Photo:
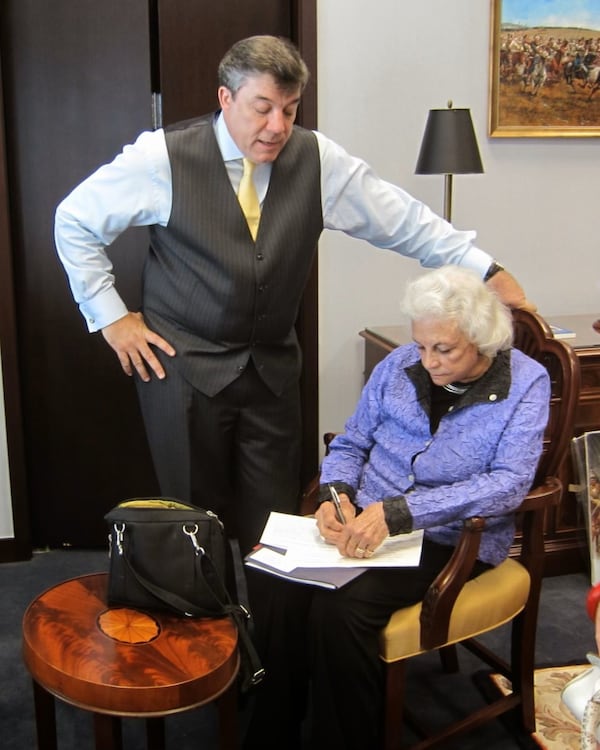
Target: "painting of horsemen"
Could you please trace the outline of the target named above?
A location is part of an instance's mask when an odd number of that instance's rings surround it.
[[[493,137],[573,137],[600,136],[600,0],[492,0],[491,26],[489,132]]]

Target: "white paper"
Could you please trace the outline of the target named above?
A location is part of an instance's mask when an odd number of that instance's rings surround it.
[[[262,544],[285,550],[285,554],[263,548],[253,553],[254,559],[279,570],[289,572],[296,568],[317,567],[414,567],[419,565],[423,538],[423,530],[388,537],[370,558],[350,558],[341,556],[336,547],[325,542],[319,535],[315,518],[271,512],[260,540]]]

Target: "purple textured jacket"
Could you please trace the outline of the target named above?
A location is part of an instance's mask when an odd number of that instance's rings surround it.
[[[383,501],[386,520],[392,534],[424,528],[426,537],[441,544],[456,545],[463,519],[476,515],[488,517],[479,552],[479,560],[496,565],[506,558],[514,536],[514,512],[530,488],[541,452],[543,435],[548,417],[550,382],[545,368],[516,349],[499,353],[489,369],[443,416],[435,433],[431,434],[429,419],[431,392],[429,375],[421,364],[416,345],[410,344],[393,351],[376,367],[364,388],[355,412],[346,425],[345,432],[332,440],[330,453],[323,461],[321,475],[322,488],[330,483],[346,485],[354,491],[353,502],[362,509],[375,501]]]

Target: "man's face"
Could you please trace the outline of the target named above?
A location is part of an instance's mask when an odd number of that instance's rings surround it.
[[[221,86],[218,91],[219,102],[229,131],[237,146],[248,159],[255,163],[273,162],[277,158],[291,135],[300,99],[300,89],[284,91],[278,87],[270,74],[262,74],[249,77],[234,96],[228,88]]]

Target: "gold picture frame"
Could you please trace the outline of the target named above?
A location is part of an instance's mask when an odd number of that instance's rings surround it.
[[[570,0],[491,0],[491,23],[489,103],[489,136],[494,137],[600,137],[600,3],[596,0],[581,0],[575,4]]]

